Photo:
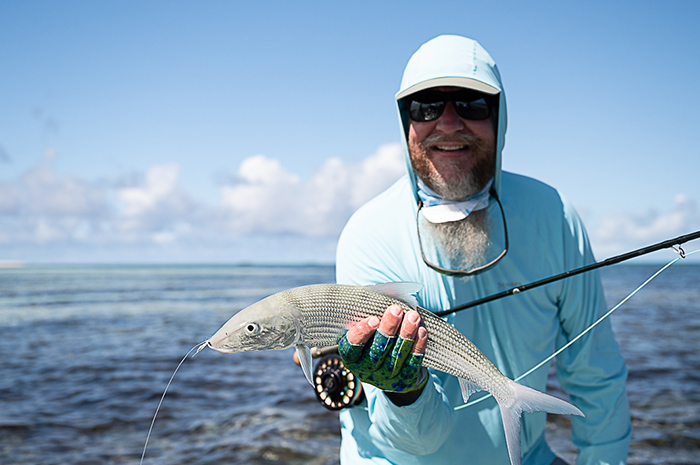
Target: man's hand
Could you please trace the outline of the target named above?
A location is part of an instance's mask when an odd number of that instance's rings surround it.
[[[381,319],[374,317],[364,319],[352,326],[339,342],[339,352],[346,367],[363,381],[373,385],[385,391],[392,402],[398,405],[407,405],[413,403],[420,395],[427,381],[428,373],[421,365],[427,342],[427,330],[421,326],[420,315],[415,311],[404,312],[397,304],[388,307]]]

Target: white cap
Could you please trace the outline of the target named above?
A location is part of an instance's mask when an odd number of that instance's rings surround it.
[[[396,96],[397,100],[426,89],[438,87],[458,87],[471,89],[488,94],[493,95],[498,94],[501,90],[475,79],[464,77],[442,77],[420,82],[400,92]]]

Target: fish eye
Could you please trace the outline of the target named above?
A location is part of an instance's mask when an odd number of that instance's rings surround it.
[[[260,332],[260,327],[257,323],[251,322],[246,325],[245,330],[246,334],[252,336],[256,335]]]

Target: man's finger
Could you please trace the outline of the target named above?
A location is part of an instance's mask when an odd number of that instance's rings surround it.
[[[410,310],[403,319],[400,331],[399,335],[405,339],[415,340],[417,333],[421,320],[420,316],[417,311]]]
[[[375,316],[373,316],[362,320],[357,323],[350,328],[346,336],[348,342],[353,345],[364,345],[371,337],[379,326],[381,321]]]
[[[428,339],[428,333],[425,327],[419,327],[417,332],[417,336],[414,344],[412,352],[415,354],[424,354],[427,345]]]
[[[391,305],[385,310],[378,328],[383,334],[390,337],[396,335],[404,317],[403,309],[397,305]]]

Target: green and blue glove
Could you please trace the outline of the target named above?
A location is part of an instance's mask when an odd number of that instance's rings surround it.
[[[338,346],[338,351],[346,367],[362,381],[373,385],[385,391],[404,393],[421,389],[426,385],[428,378],[427,370],[421,366],[424,355],[411,352],[414,341],[400,336],[387,336],[377,329],[372,338],[365,344],[351,344],[347,339],[347,333],[340,338]]]

